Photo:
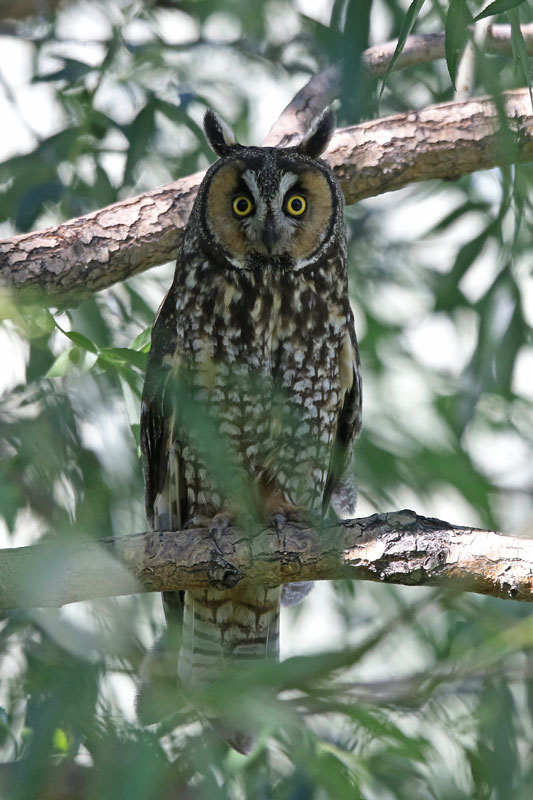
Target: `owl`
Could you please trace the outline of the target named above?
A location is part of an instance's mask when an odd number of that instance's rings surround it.
[[[329,165],[320,159],[334,130],[334,115],[328,110],[316,120],[298,146],[283,149],[241,146],[226,123],[210,109],[204,119],[205,136],[218,158],[203,178],[186,228],[172,285],[154,322],[141,414],[141,440],[148,520],[153,529],[170,530],[208,526],[215,544],[225,525],[238,524],[244,531],[272,517],[279,526],[285,519],[309,520],[323,517],[332,499],[341,495],[343,477],[361,421],[361,383],[359,358],[347,283],[347,262],[342,193]],[[195,689],[215,682],[223,670],[264,658],[278,658],[279,647],[280,588],[253,587],[165,593],[164,602],[168,626],[180,625],[173,657],[181,685]],[[251,747],[251,735],[219,720],[212,722],[231,745],[244,753]]]

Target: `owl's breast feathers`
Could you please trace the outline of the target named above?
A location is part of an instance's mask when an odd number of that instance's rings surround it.
[[[221,492],[216,480],[207,478],[210,468],[205,459],[179,422],[175,399],[175,379],[189,374],[198,400],[216,421],[219,433],[225,437],[247,474],[292,503],[314,508],[326,505],[346,466],[353,440],[361,425],[361,389],[358,350],[347,292],[344,252],[305,271],[293,272],[273,267],[260,270],[238,270],[219,267],[198,257],[196,243],[186,239],[173,284],[155,323],[143,405],[143,449],[147,487],[147,507],[150,515],[159,492],[167,485],[170,454],[174,460],[173,472],[181,472],[181,485],[172,492],[180,524],[203,510],[216,513]]]

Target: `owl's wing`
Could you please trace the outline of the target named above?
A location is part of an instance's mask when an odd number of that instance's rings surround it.
[[[172,288],[163,302],[155,321],[152,333],[152,343],[149,357],[141,407],[140,438],[145,484],[146,518],[153,529],[179,530],[187,518],[185,505],[186,494],[179,443],[176,436],[176,372],[175,368],[176,340],[175,297]]]
[[[155,530],[180,530],[187,518],[186,491],[176,422],[177,412],[177,377],[176,372],[177,328],[175,295],[172,287],[161,306],[153,326],[151,350],[149,356],[141,406],[140,439],[145,485],[146,514],[150,527]],[[158,721],[168,713],[168,699],[175,690],[176,680],[175,670],[182,624],[183,592],[163,592],[163,603],[167,628],[143,662],[141,682],[136,703],[138,716],[147,724]]]
[[[350,317],[339,356],[339,368],[342,404],[337,423],[336,433],[331,454],[328,473],[323,500],[323,512],[325,513],[331,500],[332,494],[338,489],[351,457],[353,442],[360,432],[362,423],[362,389],[359,353],[353,321],[353,317],[350,311]],[[351,493],[355,496],[355,490]]]

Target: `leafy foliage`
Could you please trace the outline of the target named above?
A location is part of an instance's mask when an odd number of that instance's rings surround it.
[[[529,798],[532,779],[532,630],[527,608],[512,601],[340,581],[318,587],[285,623],[286,661],[246,674],[223,676],[208,701],[226,715],[256,720],[262,735],[248,760],[229,752],[170,691],[165,697],[171,715],[156,726],[142,727],[133,714],[133,683],[144,653],[164,627],[158,598],[138,596],[48,611],[6,613],[1,624],[0,796],[8,798],[260,798],[469,799]],[[447,31],[447,67],[438,61],[388,75],[381,92],[380,114],[451,100],[458,61],[467,36],[466,21],[482,17],[480,2],[332,2],[329,22],[308,17],[291,0],[175,2],[129,3],[115,0],[87,5],[67,1],[54,16],[26,20],[13,29],[27,57],[30,90],[55,109],[53,129],[23,111],[24,92],[10,89],[8,64],[1,65],[13,117],[30,145],[0,163],[0,215],[6,235],[75,216],[204,167],[210,157],[198,124],[207,103],[223,113],[244,141],[258,141],[283,105],[309,75],[344,55],[347,65],[339,116],[346,123],[377,114],[378,86],[359,72],[359,55],[371,39],[398,39],[398,54],[409,32]],[[531,521],[532,443],[530,243],[532,168],[522,165],[372,199],[347,210],[352,291],[365,377],[365,428],[354,459],[362,515],[404,505],[466,524],[525,530]],[[138,447],[139,402],[152,320],[173,271],[169,264],[94,296],[72,309],[45,309],[0,296],[2,347],[13,356],[13,373],[6,368],[0,417],[0,503],[6,544],[26,544],[33,536],[116,536],[145,529]],[[478,53],[476,93],[493,93],[525,83],[531,74],[518,23],[526,21],[527,3],[493,2],[486,10],[511,22],[515,59]]]
[[[446,35],[445,46],[446,60],[451,81],[455,89],[456,87],[456,75],[459,61],[470,35],[469,27],[471,19],[466,0],[450,0],[446,21],[445,31]]]

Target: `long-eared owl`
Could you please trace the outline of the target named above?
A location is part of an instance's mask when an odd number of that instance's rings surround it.
[[[241,146],[225,123],[210,110],[204,117],[205,134],[218,159],[208,170],[200,186],[179,253],[174,280],[155,321],[142,405],[141,434],[148,520],[154,529],[169,530],[208,526],[215,534],[231,520],[243,527],[275,514],[276,519],[323,515],[341,485],[354,438],[361,425],[361,386],[358,352],[347,286],[347,264],[342,194],[330,167],[319,158],[330,140],[335,120],[328,110],[313,125],[298,146],[284,149]],[[175,664],[182,685],[196,687],[215,681],[221,669],[236,662],[278,656],[280,588],[236,587],[164,595],[168,624],[181,614],[181,637]],[[248,735],[225,726],[223,736],[236,748],[245,751],[250,744]]]

